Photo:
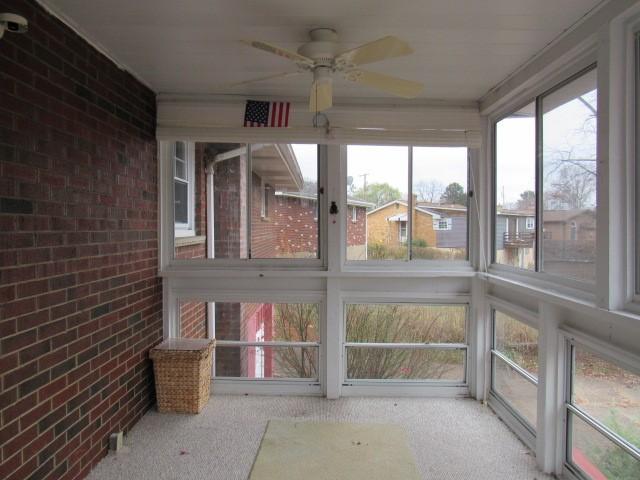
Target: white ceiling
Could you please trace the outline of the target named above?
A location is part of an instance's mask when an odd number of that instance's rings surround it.
[[[408,41],[416,51],[413,55],[373,64],[368,69],[426,83],[423,98],[449,100],[476,100],[544,47],[563,31],[602,1],[598,0],[320,0],[95,0],[42,0],[41,2],[68,19],[91,41],[103,47],[114,58],[159,93],[270,95],[277,96],[302,97],[307,95],[311,80],[305,75],[231,88],[227,84],[284,71],[295,70],[287,60],[248,47],[240,43],[240,39],[259,39],[293,50],[308,40],[307,31],[314,27],[324,26],[336,29],[345,50],[386,35],[396,35]],[[385,96],[375,91],[339,80],[335,87],[336,99]]]

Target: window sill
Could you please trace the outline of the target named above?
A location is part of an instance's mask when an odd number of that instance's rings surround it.
[[[198,245],[206,243],[206,236],[185,236],[183,237],[176,237],[174,243],[175,247],[183,247],[187,246]]]

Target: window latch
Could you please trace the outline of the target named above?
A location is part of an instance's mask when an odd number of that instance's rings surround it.
[[[338,214],[338,209],[337,205],[335,201],[332,201],[330,207],[329,212],[331,215],[335,215]]]

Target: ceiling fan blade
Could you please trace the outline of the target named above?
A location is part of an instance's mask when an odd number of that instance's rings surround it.
[[[283,72],[267,76],[252,79],[239,82],[232,83],[227,85],[229,87],[235,87],[253,83],[269,80],[273,79],[282,78],[293,76],[303,73],[303,72],[298,71],[296,72]]]
[[[314,81],[311,88],[310,94],[309,111],[312,112],[320,112],[329,109],[332,105],[332,83],[330,79],[326,80]]]
[[[364,85],[405,98],[415,98],[424,88],[423,83],[403,79],[369,71],[358,70],[354,70],[346,73],[345,78],[350,81]]]
[[[244,43],[250,46],[288,59],[300,65],[309,67],[314,64],[313,60],[309,58],[299,54],[262,41],[248,40],[243,40]]]
[[[408,43],[394,36],[387,36],[374,41],[360,46],[356,48],[342,53],[337,56],[335,60],[337,65],[350,65],[354,66],[367,64],[390,58],[407,55],[413,53],[413,51]]]

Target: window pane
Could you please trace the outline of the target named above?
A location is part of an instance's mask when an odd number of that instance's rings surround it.
[[[272,144],[262,144],[251,146],[252,183],[251,248],[251,258],[318,258],[319,237],[318,232],[318,145]]]
[[[520,110],[497,122],[495,129],[496,194],[495,203],[495,262],[519,268],[535,270],[535,261],[536,169],[535,128],[535,103],[531,103]]]
[[[453,380],[463,382],[465,377],[464,372],[465,352],[460,350],[413,349],[403,348],[365,348],[347,347],[347,379],[400,379],[423,380]]]
[[[597,107],[596,70],[592,70],[586,74],[546,96],[542,99],[543,211],[542,269],[547,272],[577,279],[586,282],[595,282],[596,232],[596,182],[597,146],[596,139]]]
[[[258,303],[215,302],[215,331],[217,340],[229,340],[253,342],[258,341],[302,341],[319,342],[319,308],[317,304],[282,304]]]
[[[347,342],[384,343],[465,343],[465,334],[466,306],[418,305],[406,304],[402,305],[392,304],[351,304],[346,306],[346,336]]]
[[[180,141],[176,142],[175,143],[175,156],[177,159],[184,160],[186,159],[185,150],[185,143]]]
[[[174,174],[176,178],[184,180],[187,180],[187,175],[186,171],[187,171],[186,165],[184,161],[178,160],[176,159],[174,163],[175,167],[175,171]]]
[[[494,311],[495,325],[495,344],[494,348],[499,351],[519,366],[526,370],[533,375],[537,377],[538,371],[538,331],[535,329],[499,311]]]
[[[468,160],[466,148],[437,147],[413,147],[413,181],[412,189],[415,200],[412,231],[412,259],[463,260],[467,258],[467,198]]]
[[[537,416],[537,387],[526,379],[505,362],[496,356],[492,356],[493,366],[492,389],[496,393],[509,404],[535,429]]]
[[[634,458],[625,451],[575,415],[569,412],[569,422],[570,442],[568,450],[569,461],[578,468],[591,479],[634,480],[640,478],[640,462]]]
[[[175,212],[175,223],[188,224],[188,209],[189,205],[188,198],[188,184],[180,181],[175,180],[174,183],[174,190]]]
[[[318,379],[318,347],[281,347],[259,346],[243,347],[217,345],[215,350],[215,377],[238,377],[258,379],[263,378],[301,378]]]
[[[408,162],[408,147],[372,146],[364,146],[348,145],[347,150],[347,206],[357,208],[357,223],[347,220],[347,260],[408,260],[408,252],[406,241],[401,240],[401,222],[407,220]]]
[[[640,449],[640,376],[622,368],[576,345],[574,349],[575,358],[572,391],[572,403],[580,408],[635,446]]]

